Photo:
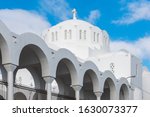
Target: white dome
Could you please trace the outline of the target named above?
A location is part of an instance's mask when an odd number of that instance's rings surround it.
[[[50,47],[54,47],[51,45],[55,45],[58,48],[65,48],[69,50],[74,53],[77,57],[84,59],[85,59],[91,56],[96,56],[99,54],[101,54],[109,51],[109,38],[107,32],[89,23],[82,20],[74,19],[70,19],[72,20],[67,20],[60,23],[48,29],[44,36],[44,39]],[[52,48],[55,49],[57,48]]]

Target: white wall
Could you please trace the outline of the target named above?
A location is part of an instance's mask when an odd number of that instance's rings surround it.
[[[100,71],[104,72],[105,70],[109,70],[113,72],[117,79],[121,78],[122,77],[127,77],[131,76],[131,63],[130,54],[128,53],[119,52],[117,53],[110,53],[103,55],[102,55],[97,58],[97,62],[94,62],[96,61],[91,59],[98,67]],[[114,66],[112,70],[111,64],[114,64],[112,65]]]
[[[143,84],[143,99],[146,100],[150,100],[150,72],[146,69],[144,69],[143,72],[143,76],[142,80]]]

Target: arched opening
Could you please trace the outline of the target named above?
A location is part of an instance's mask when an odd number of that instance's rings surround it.
[[[2,34],[0,32],[0,81],[5,82],[7,81],[7,73],[3,65],[2,66],[2,62],[9,58],[10,56],[9,55],[8,46]]]
[[[74,90],[71,86],[73,77],[73,73],[77,73],[76,72],[75,68],[70,60],[66,59],[62,59],[58,64],[56,74],[56,80],[59,90],[58,98],[56,99],[63,100],[71,100],[75,99],[75,92]]]
[[[128,88],[126,84],[122,84],[122,85],[119,92],[119,99],[122,100],[128,100],[129,98],[129,92]]]
[[[20,92],[16,93],[14,95],[14,100],[27,100],[26,96],[22,93]]]
[[[0,92],[1,96],[0,94],[0,100],[4,100],[4,97],[6,97],[6,93],[7,89],[6,84],[7,84],[6,79],[6,74],[7,74],[5,69],[2,64],[2,60],[1,53],[0,51]]]
[[[6,97],[7,86],[6,88],[6,82],[4,82],[0,81],[0,100],[2,100],[6,99],[7,95]]]
[[[12,54],[13,50],[10,49],[12,49],[9,44],[11,43],[7,42],[8,41],[10,40],[7,40],[9,37],[7,33],[9,32],[6,27],[2,24],[2,25],[0,24],[4,30],[1,32],[0,33],[0,72],[1,70],[0,75],[0,85],[1,93],[5,99],[8,98],[7,91],[10,89],[8,88],[10,81],[8,84],[7,74],[6,70],[2,64],[8,64],[10,63],[15,64],[10,60],[13,60],[13,58],[10,58],[15,54]]]
[[[0,35],[0,67],[2,64],[2,56],[1,51],[1,47],[3,43],[1,42],[3,42],[3,38],[1,34]]]
[[[2,74],[2,69],[1,71],[2,65],[2,61],[1,48],[1,44],[0,45],[0,81],[3,81]],[[1,39],[1,33],[0,35],[0,41]],[[1,43],[1,40],[0,42]]]
[[[2,81],[2,75],[1,66],[0,69],[0,81]]]
[[[103,89],[103,94],[102,92],[101,100],[111,100],[116,98],[116,90],[115,85],[112,79],[111,78],[107,78],[105,81]]]
[[[1,52],[0,55],[0,83],[6,84],[7,78],[7,73],[5,67],[4,69],[4,65],[2,65],[2,61]]]
[[[14,87],[15,87],[17,91],[21,89],[23,91],[28,92],[29,97],[26,99],[31,99],[32,95],[35,91],[35,85],[33,77],[34,77],[31,73],[33,72],[31,72],[26,68],[20,68],[22,69],[18,69],[16,72],[15,84]]]
[[[96,77],[95,73],[91,70],[87,70],[84,75],[83,86],[80,92],[80,95],[81,99],[88,100],[96,100],[96,95],[94,94],[94,90],[93,85],[97,85],[93,83],[95,82],[92,80],[96,80],[94,78]]]
[[[5,100],[3,96],[0,95],[0,100]]]
[[[45,62],[45,56],[41,49],[38,47],[34,45],[28,45],[24,47],[21,52],[19,60],[19,65],[16,70],[15,73],[16,73],[16,77],[15,82],[19,84],[24,85],[35,90],[37,92],[39,91],[37,90],[44,91],[45,91],[45,82],[43,78],[42,77],[42,64],[44,65],[47,63],[42,63],[43,61]],[[41,100],[41,98],[38,99]],[[37,94],[39,95],[41,94]],[[41,96],[37,96],[39,97]],[[27,88],[26,89],[27,91]]]
[[[0,81],[2,81],[2,70],[1,69],[2,65],[2,61],[1,50],[0,51]]]
[[[27,87],[34,88],[35,88],[34,80],[32,75],[30,71],[28,69],[24,68],[17,70],[15,82],[15,84]]]

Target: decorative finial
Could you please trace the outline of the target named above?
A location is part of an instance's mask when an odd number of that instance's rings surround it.
[[[72,11],[73,15],[73,19],[77,19],[76,15],[77,13],[76,9],[73,9]]]

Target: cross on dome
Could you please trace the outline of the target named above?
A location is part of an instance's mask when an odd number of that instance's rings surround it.
[[[77,16],[76,18],[77,13],[76,9],[73,9],[72,11],[73,15],[73,19],[77,19]]]

